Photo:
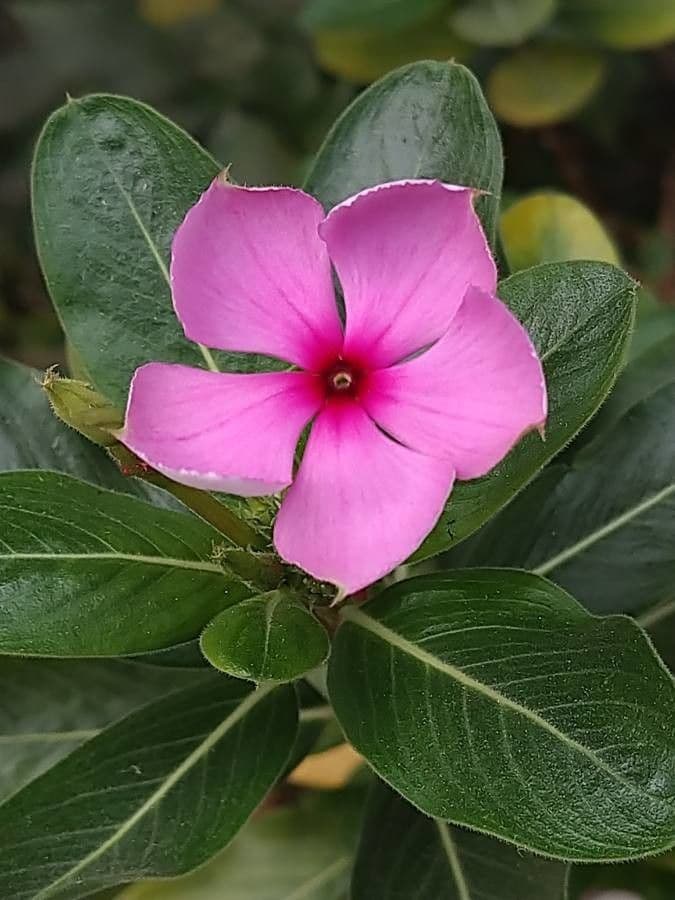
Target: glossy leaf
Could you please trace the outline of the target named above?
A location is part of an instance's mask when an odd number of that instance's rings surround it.
[[[450,18],[454,30],[462,37],[478,45],[497,46],[512,45],[520,43],[547,23],[556,8],[556,0],[464,0]]]
[[[471,47],[448,28],[446,12],[396,31],[384,28],[352,29],[319,29],[313,36],[316,53],[321,66],[332,73],[357,84],[367,84],[385,75],[394,69],[420,59],[444,61],[449,59],[462,60],[469,55]]]
[[[495,839],[450,825],[442,821],[425,816],[380,782],[372,790],[367,809],[353,876],[351,900],[493,900],[565,900],[568,865],[528,854]]]
[[[0,689],[2,696],[0,707],[0,797],[4,797],[47,769],[84,741],[92,738],[103,728],[135,709],[176,689],[187,686],[202,676],[204,672],[160,670],[125,661],[101,660],[57,660],[10,658],[0,658]]]
[[[622,364],[632,325],[636,285],[624,273],[607,264],[577,261],[541,266],[515,274],[501,283],[498,293],[527,329],[543,361],[549,397],[549,411],[544,440],[536,433],[528,435],[486,478],[456,484],[439,523],[413,558],[421,559],[457,544],[478,528],[516,495],[556,453],[564,447],[593,415],[609,392]]]
[[[541,127],[567,119],[583,107],[601,85],[605,72],[604,60],[596,51],[579,47],[542,45],[525,47],[500,61],[490,73],[487,84],[487,94],[491,105],[498,117],[510,124],[523,127]]]
[[[330,648],[328,636],[323,627],[303,604],[280,589],[266,594],[253,597],[223,611],[205,628],[200,641],[202,652],[213,666],[231,675],[259,682],[275,681],[290,681],[325,662]]]
[[[23,469],[50,469],[77,476],[89,482],[118,491],[136,495],[160,505],[174,505],[167,494],[152,486],[122,475],[117,466],[101,448],[97,447],[57,419],[51,410],[45,393],[39,383],[41,375],[37,370],[0,358],[0,471]]]
[[[321,27],[334,28],[353,28],[374,27],[395,29],[410,25],[442,9],[447,0],[310,0],[305,4],[302,19],[311,28]]]
[[[665,44],[675,39],[675,6],[671,0],[642,0],[638,3],[633,0],[560,0],[560,23],[576,35],[582,35],[584,39],[592,38],[600,40],[613,47],[624,49],[632,49]]]
[[[519,498],[468,542],[452,553],[452,565],[508,565],[532,569],[564,586],[594,613],[627,612],[638,614],[669,662],[675,665],[675,642],[671,634],[675,617],[675,432],[675,339],[670,338],[628,366],[608,402],[591,425],[586,443],[573,456],[545,470]]]
[[[353,848],[358,830],[362,797],[362,791],[351,790],[327,795],[303,795],[296,805],[269,810],[252,821],[226,850],[197,872],[177,880],[141,884],[124,890],[118,900],[247,900],[342,900],[347,897]]]
[[[551,191],[535,193],[513,204],[502,215],[500,221],[500,235],[504,252],[512,272],[545,263],[578,259],[585,260],[592,259],[619,265],[620,261],[616,249],[602,224],[588,208],[571,196]]]
[[[290,753],[297,729],[297,709],[294,691],[288,687],[252,689],[242,682],[217,676],[143,708],[88,742],[0,806],[0,897],[45,897],[70,900],[116,884],[147,877],[180,875],[206,861],[232,839],[277,779]]]
[[[452,63],[419,62],[392,72],[358,96],[332,127],[306,179],[306,188],[328,208],[363,189],[387,181],[412,178],[436,178],[446,182],[477,187],[487,192],[476,204],[489,236],[494,235],[503,175],[503,158],[499,133],[476,78],[463,66]]]
[[[347,738],[382,778],[425,813],[507,839],[518,846],[563,859],[594,861],[629,859],[663,850],[675,844],[675,685],[640,629],[628,617],[596,618],[557,586],[528,573],[504,570],[468,570],[398,583],[363,608],[346,607],[329,665],[329,691],[336,714]]]
[[[0,647],[2,653],[47,656],[104,656],[139,653],[168,646],[197,636],[203,626],[223,608],[248,594],[243,585],[212,559],[214,547],[223,542],[222,535],[202,521],[173,511],[156,509],[133,498],[98,489],[64,475],[45,472],[20,472],[0,475]]]
[[[109,95],[94,95],[70,101],[50,117],[36,147],[32,184],[36,244],[45,280],[69,340],[81,358],[94,386],[114,403],[124,404],[131,376],[138,365],[154,359],[209,367],[215,359],[220,366],[255,370],[261,360],[250,355],[211,354],[186,340],[173,310],[168,279],[169,248],[174,231],[218,171],[215,161],[178,127],[142,103]]]

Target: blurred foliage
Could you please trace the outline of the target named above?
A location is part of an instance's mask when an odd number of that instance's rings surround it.
[[[493,108],[511,123],[504,126],[508,190],[525,199],[502,220],[507,257],[514,268],[536,259],[541,251],[605,257],[601,235],[603,227],[627,266],[646,286],[635,347],[670,328],[672,312],[659,301],[675,299],[675,174],[675,52],[661,45],[675,36],[675,0],[450,0],[3,0],[0,11],[0,350],[42,367],[64,361],[61,332],[45,294],[34,255],[28,208],[28,174],[32,146],[43,120],[67,92],[75,96],[92,91],[114,91],[147,101],[192,132],[243,183],[301,183],[307,163],[332,122],[363,84],[414,58],[457,58],[471,65],[486,86]],[[545,187],[556,192],[546,201],[526,196]]]
[[[511,271],[516,271],[547,262],[554,262],[575,259],[591,259],[620,264],[618,254],[602,223],[581,203],[573,197],[551,191],[536,193],[512,204],[501,216],[500,231],[503,249]]]

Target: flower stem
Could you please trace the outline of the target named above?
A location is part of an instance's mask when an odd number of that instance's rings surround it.
[[[266,549],[268,543],[262,535],[232,512],[228,507],[208,492],[189,487],[174,481],[159,472],[148,467],[142,463],[121,444],[117,444],[108,449],[124,474],[132,475],[157,486],[169,492],[199,516],[215,528],[237,546],[243,548]]]

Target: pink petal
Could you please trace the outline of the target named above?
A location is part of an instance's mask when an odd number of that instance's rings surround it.
[[[289,188],[246,188],[234,186],[217,178],[190,211],[175,234],[172,251],[171,276],[175,309],[188,338],[205,345],[226,350],[261,353],[284,359],[310,369],[319,367],[335,356],[342,344],[342,334],[334,296],[329,257],[317,231],[324,214],[320,203],[301,191]]]
[[[431,349],[414,359],[397,366],[370,373],[362,395],[362,403],[372,417],[398,440],[419,451],[452,460],[460,480],[483,476],[498,463],[526,432],[543,426],[547,413],[547,395],[542,366],[526,331],[501,300],[477,288],[471,288],[445,335]]]
[[[394,364],[439,338],[448,326],[471,283],[493,292],[496,284],[496,270],[481,226],[473,207],[474,190],[431,181],[418,180],[392,183],[366,190],[334,207],[320,228],[343,288],[347,313],[345,354],[376,367]]]
[[[357,403],[337,401],[327,406],[315,421],[299,471],[284,499],[276,521],[274,539],[277,550],[285,560],[300,567],[318,579],[334,583],[346,594],[353,593],[382,577],[406,559],[421,543],[438,519],[453,484],[454,470],[448,462],[417,453],[395,442],[381,432]]]
[[[295,448],[302,430],[319,409],[323,398],[314,377],[304,372],[291,372],[247,375],[213,373],[181,365],[150,363],[139,368],[133,377],[125,425],[119,439],[143,460],[172,479],[191,486],[249,496],[277,493],[291,482]]]

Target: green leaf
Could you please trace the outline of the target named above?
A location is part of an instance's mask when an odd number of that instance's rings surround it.
[[[565,900],[568,866],[524,853],[511,846],[480,834],[455,827],[437,819],[430,820],[379,781],[370,795],[352,881],[352,900],[488,900]]]
[[[549,21],[556,7],[556,0],[465,0],[453,14],[450,19],[453,29],[462,37],[478,45],[499,46],[519,44]]]
[[[487,93],[491,105],[498,117],[510,124],[523,127],[540,127],[563,121],[578,112],[599,88],[604,77],[605,65],[603,57],[594,50],[581,47],[542,45],[523,47],[498,63],[488,76]]]
[[[297,708],[293,688],[267,686],[254,691],[247,684],[216,675],[193,688],[176,693],[133,714],[78,749],[0,807],[0,897],[77,898],[114,885],[146,877],[180,875],[206,861],[234,837],[281,773],[292,747],[297,727]]]
[[[118,491],[136,495],[160,505],[174,505],[166,493],[154,487],[123,475],[104,451],[69,428],[52,413],[45,393],[39,385],[40,373],[21,364],[0,358],[0,471],[23,469],[44,469],[55,470],[80,477],[89,482]]]
[[[465,59],[470,54],[471,47],[448,28],[447,15],[443,13],[430,19],[425,19],[402,30],[394,31],[385,28],[351,29],[321,29],[313,35],[316,54],[321,66],[335,75],[358,84],[367,84],[385,75],[392,70],[420,59],[444,61]]]
[[[382,778],[427,814],[504,838],[521,847],[555,857],[583,861],[606,861],[634,858],[663,850],[675,844],[675,799],[673,761],[675,757],[675,685],[642,632],[628,617],[595,618],[557,586],[523,571],[471,570],[399,582],[364,608],[346,607],[329,662],[329,690],[335,713],[348,739]]]
[[[583,447],[568,458],[545,470],[519,498],[468,542],[453,553],[450,560],[453,565],[507,565],[532,569],[565,587],[593,612],[628,612],[640,615],[640,622],[651,631],[668,662],[675,665],[675,643],[672,637],[672,624],[675,619],[675,427],[675,338],[666,339],[627,367],[610,398],[590,427]]]
[[[260,682],[274,681],[279,682],[290,681],[325,662],[330,650],[328,636],[323,627],[301,602],[279,589],[263,595],[253,597],[223,611],[205,628],[200,641],[202,651],[211,664],[222,671],[237,677]]]
[[[338,900],[347,897],[353,848],[358,832],[362,798],[361,791],[349,791],[319,795],[304,794],[296,805],[279,809],[272,809],[250,822],[230,846],[207,865],[194,873],[178,880],[148,883],[130,887],[120,895],[119,900],[243,900]]]
[[[591,259],[616,264],[620,263],[617,251],[602,224],[589,209],[573,197],[553,191],[543,191],[531,195],[511,205],[500,218],[500,235],[503,249],[512,272],[526,269],[542,263]]]
[[[81,358],[94,386],[114,403],[123,404],[134,369],[150,359],[212,367],[214,358],[219,366],[253,370],[260,366],[260,359],[251,355],[211,354],[186,339],[172,307],[167,269],[171,239],[179,223],[219,170],[213,159],[179,128],[144,104],[116,96],[94,95],[69,102],[54,113],[45,126],[35,152],[32,182],[35,238],[45,280],[69,340]]]
[[[601,263],[572,261],[541,266],[515,274],[500,284],[498,293],[527,329],[544,364],[549,400],[549,413],[544,441],[537,433],[528,435],[487,477],[456,485],[439,523],[413,558],[422,559],[457,544],[477,529],[516,495],[550,459],[566,445],[593,415],[609,392],[622,365],[634,314],[635,282],[615,267]]]
[[[2,688],[2,704],[0,708],[0,797],[4,797],[47,769],[85,740],[95,736],[100,730],[133,710],[178,688],[188,686],[205,673],[145,667],[131,662],[106,660],[64,660],[0,658],[0,684]]]
[[[319,198],[327,209],[365,188],[387,181],[414,178],[428,178],[480,188],[488,193],[477,201],[477,208],[489,237],[494,237],[503,175],[503,158],[499,133],[476,78],[463,66],[452,63],[419,62],[392,72],[360,95],[335,123],[318,154],[306,180],[306,189]]]
[[[48,656],[107,656],[147,652],[196,637],[205,624],[226,606],[246,596],[247,589],[212,559],[214,546],[223,541],[222,534],[195,517],[152,507],[130,497],[102,490],[54,472],[19,472],[0,475],[0,653]]]
[[[373,27],[395,29],[410,25],[442,9],[447,0],[311,0],[305,6],[302,16],[304,23],[311,28],[354,28]]]
[[[586,40],[593,38],[603,41],[610,46],[625,49],[633,49],[665,44],[675,39],[675,6],[671,0],[642,0],[638,3],[633,0],[560,0],[560,24]]]

